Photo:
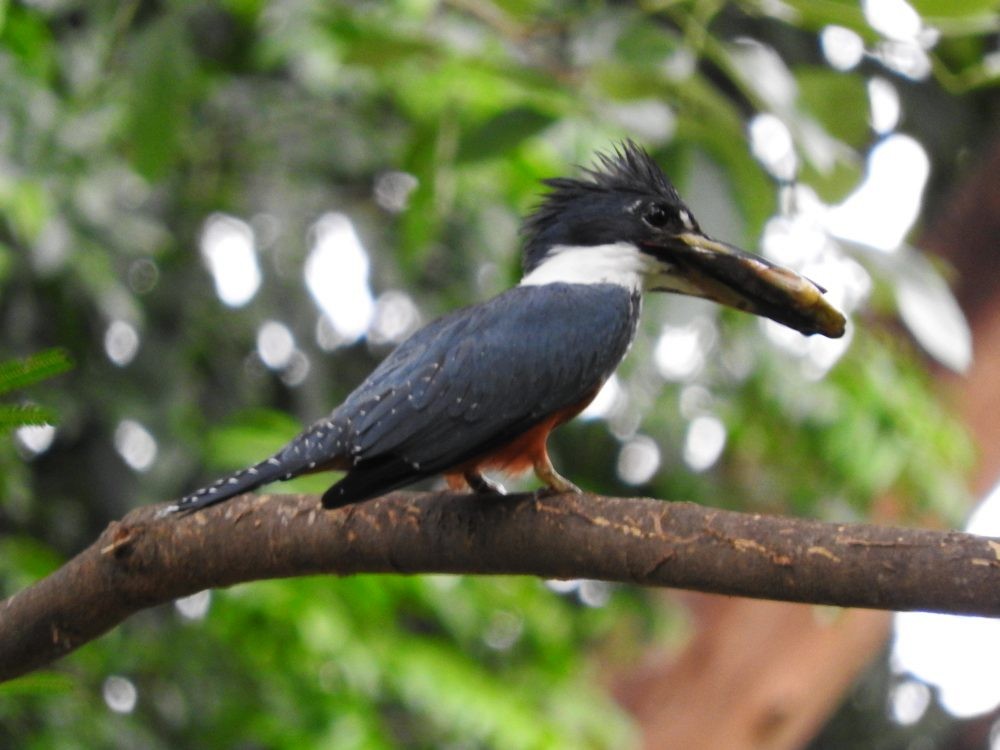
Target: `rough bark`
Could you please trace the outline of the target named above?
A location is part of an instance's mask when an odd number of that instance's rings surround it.
[[[961,533],[843,524],[729,512],[690,504],[589,495],[484,497],[443,493],[397,493],[338,511],[322,511],[316,497],[299,495],[243,496],[192,515],[157,517],[161,506],[144,507],[111,524],[95,543],[42,581],[0,603],[0,679],[10,679],[49,662],[104,633],[136,611],[202,590],[252,580],[319,574],[448,572],[482,574],[527,574],[550,578],[589,578],[789,601],[898,610],[913,609],[1000,616],[1000,541]]]

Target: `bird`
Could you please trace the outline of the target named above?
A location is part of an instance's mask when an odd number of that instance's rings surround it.
[[[644,292],[667,292],[700,297],[780,322],[806,335],[843,336],[846,320],[824,297],[825,289],[795,272],[705,234],[667,176],[647,151],[629,138],[596,155],[592,166],[580,168],[579,176],[543,180],[548,190],[523,224],[522,276],[519,284],[486,301],[453,311],[425,325],[396,347],[330,414],[309,426],[274,455],[189,494],[170,507],[172,511],[195,511],[276,481],[321,471],[346,472],[322,495],[322,506],[331,509],[358,503],[426,478],[444,475],[449,489],[500,494],[504,489],[486,474],[495,470],[512,476],[533,470],[545,493],[580,493],[580,489],[554,469],[546,448],[549,433],[583,411],[626,355],[635,337]]]

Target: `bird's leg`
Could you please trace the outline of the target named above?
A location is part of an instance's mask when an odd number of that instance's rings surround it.
[[[573,483],[559,474],[552,465],[546,451],[543,450],[534,460],[534,470],[537,477],[547,486],[539,491],[538,494],[560,494],[567,493],[582,494],[582,490]]]
[[[506,494],[506,490],[502,485],[486,477],[477,471],[473,470],[466,470],[463,475],[466,482],[473,491],[479,494],[497,494],[502,495]]]
[[[478,494],[486,494],[505,495],[506,491],[502,485],[485,477],[478,470],[471,469],[456,473],[449,473],[444,476],[450,491],[457,492],[470,490]]]

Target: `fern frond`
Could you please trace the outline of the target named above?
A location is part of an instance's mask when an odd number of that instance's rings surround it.
[[[0,405],[0,432],[4,432],[24,426],[54,424],[56,419],[53,411],[41,406],[30,404],[24,405]]]
[[[61,349],[49,349],[23,359],[7,361],[0,363],[0,395],[24,388],[67,371],[72,368],[72,361],[66,352]]]

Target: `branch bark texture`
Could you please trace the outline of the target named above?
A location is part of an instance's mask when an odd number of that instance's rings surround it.
[[[547,578],[586,578],[816,604],[1000,616],[1000,540],[960,533],[846,524],[724,511],[691,504],[589,495],[484,497],[456,493],[397,493],[336,511],[322,511],[317,497],[304,495],[247,495],[187,516],[157,516],[163,506],[142,507],[110,525],[95,543],[46,578],[0,603],[0,680],[7,680],[46,664],[108,631],[136,611],[202,590],[255,580],[316,574],[413,573],[529,574]]]

